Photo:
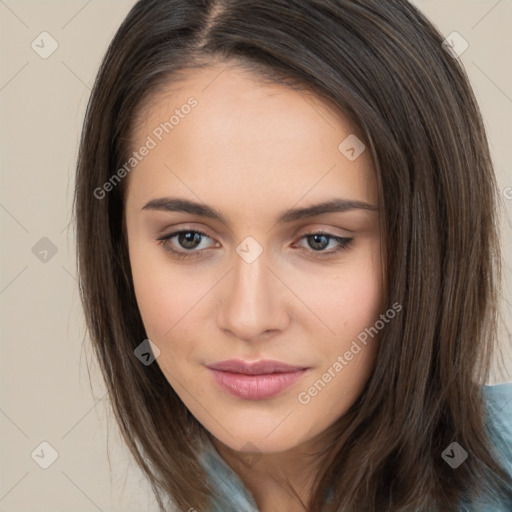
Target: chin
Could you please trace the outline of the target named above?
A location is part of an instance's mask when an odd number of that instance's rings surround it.
[[[292,449],[309,440],[312,437],[304,429],[304,425],[292,424],[291,422],[285,429],[282,425],[278,426],[281,420],[274,418],[272,422],[272,428],[267,425],[259,427],[255,426],[248,428],[240,428],[243,423],[235,423],[231,425],[226,422],[222,425],[227,429],[217,428],[209,429],[210,433],[219,441],[232,450],[242,453],[275,453],[284,452]]]

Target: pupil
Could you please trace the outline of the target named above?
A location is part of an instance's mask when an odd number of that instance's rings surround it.
[[[315,249],[321,249],[325,248],[328,244],[328,237],[325,235],[313,235],[311,238],[313,239],[313,245],[309,244]],[[321,242],[320,239],[324,239]]]
[[[200,237],[199,233],[185,232],[187,233],[182,233],[180,236],[180,243],[183,247],[188,248],[193,248],[195,247],[194,242],[198,242],[200,243],[199,237]]]

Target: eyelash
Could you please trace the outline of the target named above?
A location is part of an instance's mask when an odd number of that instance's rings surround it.
[[[192,250],[186,251],[178,251],[170,247],[170,240],[176,236],[185,233],[192,233],[197,234],[203,237],[210,238],[206,233],[200,231],[183,229],[161,237],[155,240],[166,249],[165,250],[180,259],[194,258],[199,257],[207,250],[203,249],[199,251]],[[350,238],[337,236],[327,232],[321,231],[317,232],[307,233],[301,236],[300,240],[317,235],[320,235],[335,241],[339,244],[336,249],[328,251],[318,251],[303,249],[308,252],[317,253],[314,257],[319,259],[323,258],[327,258],[349,248],[354,239]]]

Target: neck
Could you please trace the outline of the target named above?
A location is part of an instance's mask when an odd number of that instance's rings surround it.
[[[214,438],[213,443],[219,453],[236,473],[253,496],[260,512],[272,512],[276,510],[281,510],[289,512],[302,512],[306,510],[317,474],[317,462],[314,457],[314,452],[319,450],[319,441],[311,441],[307,443],[282,452],[264,453],[254,453],[249,457],[233,450]]]

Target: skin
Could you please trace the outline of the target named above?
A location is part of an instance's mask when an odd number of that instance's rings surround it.
[[[142,146],[155,128],[192,95],[199,103],[126,177],[125,224],[136,296],[147,334],[161,352],[156,362],[188,409],[214,437],[216,447],[253,494],[260,510],[304,510],[280,483],[285,474],[298,491],[301,500],[307,500],[314,476],[305,451],[319,445],[322,433],[349,409],[361,392],[373,369],[378,338],[372,340],[305,406],[297,398],[318,380],[365,328],[373,325],[382,312],[383,291],[378,212],[364,209],[329,213],[276,225],[279,214],[289,208],[304,207],[335,198],[357,200],[378,207],[377,185],[368,150],[351,162],[338,149],[338,144],[355,131],[348,120],[318,97],[277,84],[266,83],[235,66],[217,63],[206,69],[190,71],[179,84],[152,98],[137,118],[133,133],[133,150]],[[234,358],[252,361],[271,359],[310,368],[307,375],[275,397],[253,401],[229,395],[216,384],[205,365]],[[150,201],[167,195],[208,204],[225,216],[226,223],[188,213],[142,209]],[[179,229],[202,231],[209,236],[181,246],[177,235],[167,245],[181,252],[205,250],[198,258],[178,259],[156,240]],[[248,235],[254,238],[264,251],[254,262],[248,264],[235,250]],[[322,239],[323,247],[303,235],[321,232],[354,239],[347,248],[329,256],[320,257],[339,246],[333,238]],[[257,461],[249,467],[235,457],[242,452],[257,453]]]

